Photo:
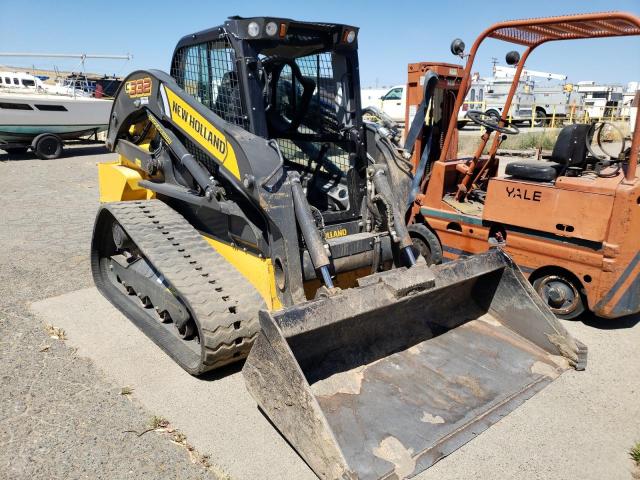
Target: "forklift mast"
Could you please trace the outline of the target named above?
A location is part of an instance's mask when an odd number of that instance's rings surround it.
[[[431,146],[428,156],[424,177],[421,181],[420,193],[425,191],[431,164],[439,159],[450,124],[451,116],[455,114],[454,109],[456,98],[461,86],[464,67],[456,64],[428,62],[420,62],[408,64],[408,73],[405,120],[405,140],[417,111],[425,97],[424,79],[428,71],[437,74],[437,82],[433,94],[432,106],[417,136],[412,150],[411,161],[415,173],[428,141],[428,137],[431,136]],[[455,158],[457,154],[457,144],[458,138],[457,131],[455,131],[447,153],[447,158]],[[412,220],[419,211],[419,205],[415,202],[409,215]]]

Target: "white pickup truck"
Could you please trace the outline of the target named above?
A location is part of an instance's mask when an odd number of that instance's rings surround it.
[[[361,102],[363,109],[371,105],[380,109],[389,116],[393,120],[398,123],[404,124],[405,120],[406,98],[406,85],[396,85],[387,90],[373,89],[363,89]]]

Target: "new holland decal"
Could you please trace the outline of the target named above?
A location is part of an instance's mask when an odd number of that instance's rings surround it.
[[[325,239],[330,239],[342,237],[347,235],[348,233],[347,229],[345,228],[335,230],[331,231],[326,231],[325,234]]]
[[[240,179],[240,174],[235,153],[223,134],[217,129],[213,125],[169,88],[164,87],[169,105],[169,112],[166,112],[171,118],[175,124],[192,137],[201,147],[212,155],[231,173],[238,179]]]

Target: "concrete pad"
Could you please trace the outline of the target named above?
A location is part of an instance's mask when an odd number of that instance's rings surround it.
[[[223,469],[234,479],[268,479],[285,478],[305,480],[317,478],[313,473],[259,411],[256,404],[246,390],[239,367],[225,370],[226,376],[214,376],[204,380],[190,376],[177,365],[92,287],[34,303],[31,308],[45,322],[64,329],[68,338],[66,342],[77,349],[79,355],[89,357],[118,386],[134,386],[133,394],[152,414],[164,417],[187,436],[188,441],[201,453],[211,455],[211,461]]]
[[[522,479],[630,479],[633,466],[626,452],[640,436],[640,316],[618,320],[593,320],[590,326],[580,322],[563,322],[566,327],[590,348],[586,372],[568,372],[542,391],[481,435],[415,478],[420,480],[517,478]],[[188,375],[102,297],[95,289],[91,288],[33,303],[32,308],[45,322],[66,329],[69,345],[77,348],[79,354],[91,358],[117,386],[131,385],[135,388],[133,395],[154,414],[163,416],[188,436],[189,441],[202,453],[209,453],[213,461],[236,479],[310,479],[317,478],[259,411],[246,389],[238,367],[208,379],[197,379]]]

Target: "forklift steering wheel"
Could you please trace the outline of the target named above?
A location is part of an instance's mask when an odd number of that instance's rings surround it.
[[[489,132],[494,131],[510,135],[514,135],[519,133],[519,129],[508,120],[503,120],[503,126],[499,126],[500,120],[493,116],[477,110],[469,110],[466,115],[473,123],[485,127]]]
[[[589,153],[596,159],[600,161],[606,161],[617,160],[623,156],[627,143],[624,135],[618,127],[612,123],[605,121],[593,122],[586,136],[586,147]],[[603,143],[603,132],[606,129],[612,130],[616,132],[621,142],[620,150],[612,155],[609,151],[604,148]],[[601,155],[595,152],[593,142],[595,138],[598,148],[602,153]]]

